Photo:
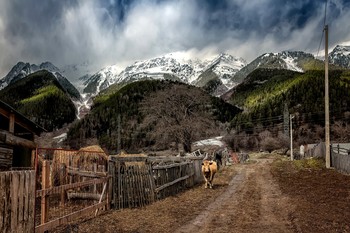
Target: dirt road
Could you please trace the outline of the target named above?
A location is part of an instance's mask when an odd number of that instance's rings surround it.
[[[252,161],[247,164],[233,165],[220,170],[214,180],[214,189],[204,189],[203,185],[199,185],[184,192],[156,202],[143,208],[107,211],[96,218],[89,219],[69,226],[77,232],[120,232],[137,233],[152,232],[187,233],[194,232],[198,233],[211,232],[221,233],[232,232],[313,232],[350,232],[350,225],[348,221],[350,217],[350,176],[343,175],[333,170],[318,168],[313,170],[310,161],[294,163],[287,161],[282,161],[279,155],[269,155],[267,159],[263,156],[253,157]],[[271,163],[275,160],[281,163]],[[64,232],[70,232],[67,227]]]
[[[288,209],[294,208],[288,204],[288,199],[282,195],[280,189],[271,176],[269,165],[274,159],[258,159],[256,163],[251,164],[248,166],[236,166],[237,173],[230,182],[227,190],[220,195],[215,201],[211,202],[205,210],[192,221],[182,226],[177,232],[181,233],[200,232],[285,232],[292,232],[290,226],[288,219]]]

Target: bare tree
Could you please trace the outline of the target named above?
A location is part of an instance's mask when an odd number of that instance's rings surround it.
[[[280,147],[279,142],[276,138],[270,137],[266,137],[268,138],[264,138],[260,143],[260,144],[262,148],[262,149],[268,151],[270,153],[274,150],[279,149]]]
[[[271,132],[267,130],[264,131],[260,133],[259,132],[260,143],[261,149],[262,149],[269,152],[270,154],[273,150],[281,148],[280,147],[280,141],[277,139],[273,137]]]
[[[289,136],[288,136],[282,132],[279,132],[278,135],[278,140],[281,147],[282,150],[283,148],[283,154],[286,154],[290,147],[290,140]]]
[[[215,122],[210,111],[210,96],[199,89],[194,87],[181,84],[175,84],[169,88],[162,90],[156,92],[143,100],[141,110],[145,117],[143,123],[144,127],[149,127],[151,130],[148,136],[149,136],[159,145],[169,144],[174,142],[182,144],[185,152],[190,152],[192,142],[205,136],[212,136],[215,129]]]
[[[344,123],[340,121],[336,121],[332,126],[332,129],[333,137],[338,139],[338,141],[342,142],[346,142],[348,141],[348,137],[350,130],[350,126],[346,123]]]

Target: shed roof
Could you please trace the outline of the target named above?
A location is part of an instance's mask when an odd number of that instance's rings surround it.
[[[12,107],[6,103],[0,100],[0,114],[6,117],[9,117],[9,113],[11,113],[15,114],[15,122],[28,130],[35,133],[36,135],[40,135],[41,132],[47,132],[47,130],[40,126],[23,115],[17,111]]]

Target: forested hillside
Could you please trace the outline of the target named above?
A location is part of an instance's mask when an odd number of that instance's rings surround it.
[[[4,89],[0,91],[0,99],[13,107],[18,111],[41,126],[50,131],[57,128],[61,128],[65,124],[72,122],[76,117],[76,109],[67,92],[50,72],[44,71],[38,71],[8,86]]]
[[[236,130],[236,133],[245,133],[257,136],[263,131],[267,130],[274,133],[283,132],[283,128],[286,127],[284,121],[285,117],[284,112],[287,111],[287,120],[290,113],[294,115],[293,123],[296,131],[296,140],[307,142],[312,142],[321,140],[323,136],[324,117],[324,95],[325,91],[324,74],[324,70],[313,70],[302,73],[284,70],[258,69],[251,73],[244,82],[237,86],[233,91],[229,101],[233,104],[245,109],[242,113],[237,115],[231,123],[232,128]],[[347,135],[346,131],[340,134],[338,128],[342,127],[347,130],[350,122],[350,71],[346,70],[331,70],[329,73],[329,83],[330,111],[332,136],[335,141],[350,139]]]
[[[240,110],[232,105],[224,102],[220,99],[211,96],[201,89],[178,82],[170,81],[145,80],[129,84],[113,94],[99,98],[89,114],[70,128],[67,141],[72,148],[78,148],[90,142],[96,138],[100,145],[112,152],[122,149],[129,151],[138,150],[142,148],[149,148],[162,149],[174,147],[179,143],[184,145],[185,150],[189,150],[190,142],[205,137],[217,135],[219,127],[218,122],[230,121]]]

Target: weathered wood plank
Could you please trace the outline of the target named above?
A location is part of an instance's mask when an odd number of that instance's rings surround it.
[[[25,185],[24,181],[25,177],[25,171],[19,173],[19,179],[18,196],[18,207],[17,205],[18,211],[18,217],[17,221],[18,227],[18,232],[23,232],[24,223],[23,218],[24,212],[23,214],[24,206],[24,195],[25,195],[24,191]]]
[[[7,172],[6,175],[6,210],[6,217],[5,222],[7,223],[6,227],[8,232],[10,232],[11,228],[11,193],[12,179],[11,172]]]
[[[34,182],[28,182],[26,177],[31,176],[32,181],[35,181],[34,171],[14,171],[10,172],[4,172],[0,173],[0,232],[33,232],[34,226],[34,220],[27,217],[34,215],[34,205],[30,207],[26,207],[26,203],[30,203],[30,199],[27,198],[27,193],[34,193],[35,189]],[[34,195],[32,201],[34,204]]]
[[[103,202],[90,206],[81,210],[67,215],[41,225],[35,227],[35,232],[38,233],[42,233],[49,230],[59,226],[62,225],[66,224],[82,216],[84,216],[88,214],[90,214],[94,211],[105,206],[107,204],[106,201],[103,201]]]
[[[15,146],[23,146],[29,148],[34,149],[36,148],[36,144],[32,141],[22,138],[15,136],[12,134],[8,132],[0,130],[0,137],[5,144],[7,144]]]
[[[110,159],[111,161],[124,162],[138,162],[147,161],[149,157],[139,156],[141,157],[111,157]]]
[[[29,225],[28,223],[29,215],[31,210],[29,208],[29,198],[28,200],[30,189],[29,191],[30,177],[30,173],[27,171],[26,170],[24,174],[24,178],[23,197],[23,225],[24,223],[23,229],[26,230],[27,230]]]
[[[11,189],[11,230],[15,232],[19,231],[18,230],[18,199],[19,181],[19,173],[17,172],[11,172],[12,178],[11,183],[12,188]]]
[[[30,171],[28,175],[29,175],[29,181],[28,204],[28,208],[29,212],[28,217],[28,228],[27,226],[28,232],[34,232],[34,228],[35,226],[34,222],[35,216],[35,193],[36,175],[35,171]]]
[[[78,175],[82,177],[99,178],[103,177],[107,177],[108,175],[108,173],[106,172],[101,172],[85,171],[78,171],[70,169],[68,169],[68,174],[71,175]]]
[[[9,122],[9,131],[10,133],[14,133],[15,123],[15,115],[14,113],[10,113]]]
[[[7,187],[6,188],[5,177],[6,173],[0,173],[0,208],[0,232],[4,232],[5,224],[6,224],[4,220],[5,219],[6,211],[5,213],[6,208],[5,205],[6,195],[6,191],[5,191]]]
[[[49,176],[50,172],[50,165],[49,161],[44,160],[42,166],[42,186],[43,190],[48,189],[50,184]],[[41,224],[44,224],[48,219],[48,211],[49,197],[45,195],[41,196]]]
[[[165,184],[161,186],[156,188],[155,191],[155,192],[159,192],[159,191],[168,187],[172,185],[176,184],[176,183],[186,179],[190,177],[191,176],[187,175],[186,176],[179,178],[171,182]]]
[[[181,166],[189,164],[191,162],[184,162],[180,163],[176,163],[165,165],[159,165],[153,166],[154,171],[155,170],[160,169],[166,169],[176,167],[181,167]]]
[[[105,190],[106,192],[107,183],[105,183],[103,189],[103,190],[100,196],[99,203],[101,203],[103,198],[104,198]],[[99,209],[96,209],[95,213],[95,217],[96,217]],[[105,199],[107,199],[107,205],[109,205],[108,199],[106,196]]]
[[[62,192],[62,190],[67,190],[82,187],[88,186],[96,184],[101,184],[105,182],[110,178],[108,177],[104,177],[104,178],[88,180],[86,181],[69,184],[58,186],[50,188],[43,190],[37,190],[36,192],[36,196],[39,197],[46,195],[58,194]]]
[[[101,195],[96,193],[82,193],[68,192],[67,194],[68,200],[73,199],[85,199],[100,200]]]

